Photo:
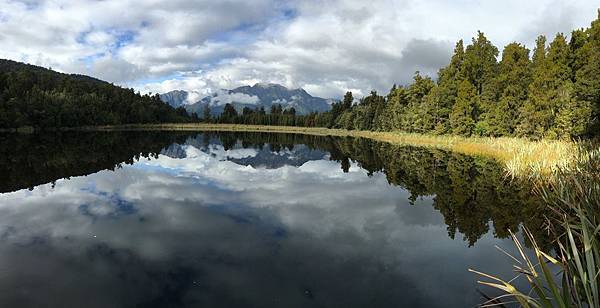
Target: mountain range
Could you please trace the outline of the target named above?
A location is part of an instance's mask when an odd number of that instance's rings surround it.
[[[245,106],[253,109],[263,107],[268,113],[272,105],[279,104],[285,109],[295,108],[297,114],[307,114],[311,112],[322,112],[330,110],[333,100],[313,96],[308,93],[302,88],[294,89],[289,89],[279,84],[265,83],[258,83],[252,86],[244,86],[229,90],[221,90],[195,101],[191,98],[198,97],[197,93],[192,93],[181,90],[173,91],[159,95],[162,101],[176,108],[182,106],[191,114],[195,112],[200,116],[203,116],[203,112],[206,105],[210,107],[212,116],[221,114],[226,104],[231,102],[238,112],[242,111]]]

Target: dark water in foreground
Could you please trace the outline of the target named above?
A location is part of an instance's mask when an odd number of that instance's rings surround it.
[[[496,244],[511,251],[508,229],[517,230],[523,222],[534,229],[541,226],[542,215],[528,188],[504,180],[501,167],[489,160],[434,150],[392,146],[367,140],[278,134],[186,133],[71,133],[40,135],[0,135],[0,307],[471,307],[482,301],[469,267],[512,278],[510,260],[494,248]]]

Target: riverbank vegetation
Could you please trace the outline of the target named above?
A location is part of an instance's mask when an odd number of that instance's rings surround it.
[[[495,276],[472,270],[484,278],[481,284],[501,290],[505,294],[492,299],[485,304],[489,306],[501,306],[506,303],[517,302],[523,307],[600,307],[600,149],[581,149],[575,168],[567,171],[563,170],[554,173],[550,181],[538,181],[536,192],[542,199],[550,211],[544,228],[552,241],[553,252],[540,248],[537,243],[538,239],[525,229],[526,239],[533,249],[533,256],[527,255],[519,238],[512,233],[513,240],[520,254],[512,257],[515,262],[515,270],[519,277],[526,280],[532,290],[521,290],[515,287],[516,278],[510,279]]]
[[[260,125],[188,123],[178,124],[123,125],[119,126],[97,126],[76,128],[80,130],[157,130],[188,131],[228,131],[251,132],[293,133],[326,136],[339,136],[360,137],[387,142],[397,145],[408,145],[444,149],[470,155],[491,157],[502,163],[509,176],[524,178],[541,175],[546,176],[559,169],[566,170],[573,167],[573,163],[579,152],[579,148],[576,143],[559,140],[545,140],[535,141],[523,138],[499,137],[467,137],[447,135],[424,135],[415,133],[395,132],[383,132],[321,128]]]
[[[483,33],[479,32],[466,47],[462,40],[458,42],[448,65],[440,70],[436,79],[416,73],[412,84],[404,86],[393,86],[388,94],[380,95],[374,91],[356,102],[351,92],[346,93],[342,101],[333,104],[331,112],[296,115],[294,109],[282,110],[281,106],[274,105],[269,112],[262,109],[253,110],[247,107],[239,113],[230,105],[226,106],[224,114],[217,118],[204,117],[207,122],[246,124],[321,127],[373,131],[400,131],[410,133],[441,135],[506,137],[519,137],[537,140],[546,139],[559,139],[568,140],[600,135],[600,17],[588,28],[573,31],[569,39],[562,33],[557,34],[548,45],[546,36],[539,36],[533,52],[520,43],[511,43],[504,47],[499,61],[499,49],[490,42]]]

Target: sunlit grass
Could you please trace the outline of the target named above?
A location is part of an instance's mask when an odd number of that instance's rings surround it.
[[[548,207],[552,210],[548,222],[549,234],[554,241],[554,252],[544,252],[537,246],[535,238],[525,229],[526,235],[532,246],[535,257],[531,258],[525,252],[523,246],[514,234],[512,238],[519,252],[518,256],[512,257],[515,262],[514,267],[519,276],[525,278],[531,290],[520,290],[515,287],[514,280],[507,280],[471,269],[486,280],[478,281],[483,285],[496,288],[505,294],[489,301],[482,306],[500,306],[513,300],[517,302],[523,307],[600,307],[600,148],[581,144],[571,169],[560,169],[554,172],[551,177],[534,177],[537,187],[535,192],[540,195]]]
[[[519,138],[493,138],[465,137],[442,135],[437,136],[397,132],[380,132],[301,127],[227,124],[184,123],[186,124],[161,124],[113,126],[97,127],[89,128],[94,130],[103,129],[107,130],[120,129],[143,130],[175,130],[198,131],[234,131],[257,132],[299,133],[303,134],[362,137],[394,144],[439,148],[469,155],[475,155],[491,157],[504,164],[507,174],[512,177],[527,178],[538,176],[547,176],[559,170],[569,170],[573,168],[575,159],[579,156],[579,147],[573,142],[550,140],[535,141]]]

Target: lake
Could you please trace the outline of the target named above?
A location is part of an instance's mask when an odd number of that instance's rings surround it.
[[[508,230],[518,230],[524,223],[535,233],[543,233],[543,212],[530,187],[505,178],[502,167],[492,160],[438,150],[398,146],[362,139],[259,133],[173,132],[68,132],[24,135],[0,134],[0,307],[472,307],[483,301],[476,282],[477,276],[466,271],[471,268],[509,278],[513,277],[511,260],[493,246],[497,245],[513,253]],[[485,294],[494,295],[491,289],[480,288]]]

